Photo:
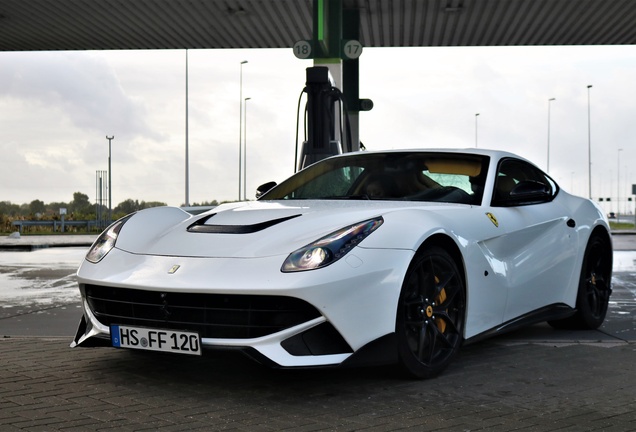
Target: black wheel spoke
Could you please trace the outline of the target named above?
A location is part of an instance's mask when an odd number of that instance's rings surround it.
[[[599,293],[600,298],[603,300],[609,300],[610,292],[609,286],[608,285],[604,277],[600,277],[596,279],[596,287]]]
[[[591,267],[596,271],[597,271],[603,268],[604,257],[603,256],[600,250],[599,251],[597,247],[597,250],[595,250],[595,255],[594,265]]]
[[[596,316],[601,315],[608,301],[609,301],[610,291],[604,277],[599,273],[592,273],[591,277],[587,279],[586,283],[587,289],[587,301],[591,311]]]
[[[440,293],[448,287],[455,276],[456,275],[452,272],[448,272],[447,274],[446,272],[444,279],[439,282],[436,287],[435,291],[435,295],[439,297]]]
[[[445,289],[444,292],[445,299],[438,304],[435,304],[434,311],[436,315],[441,314],[447,314],[449,310],[463,309],[462,293],[461,289],[455,286],[450,288]]]
[[[431,326],[435,335],[435,340],[438,340],[443,343],[443,345],[447,348],[449,348],[453,346],[446,334],[441,332],[437,325],[433,325]]]
[[[599,294],[597,289],[592,283],[588,284],[587,301],[588,304],[592,313],[596,314],[598,312],[599,306]]]
[[[423,266],[418,269],[418,294],[425,298],[429,295],[430,288],[434,286],[434,274],[432,269],[428,269],[424,270]]]
[[[429,352],[425,353],[425,349],[428,341],[430,343],[430,337],[427,337],[427,326],[423,325],[420,329],[417,347],[418,348],[417,353],[417,358],[421,361],[425,362],[430,356]]]
[[[423,298],[427,301],[428,301],[435,296],[435,289],[436,285],[435,282],[435,277],[433,273],[428,273],[426,282],[424,287],[422,287],[422,292]]]
[[[451,334],[456,335],[460,333],[460,331],[454,319],[445,311],[441,311],[435,314],[436,318],[443,320],[446,326],[445,334]]]

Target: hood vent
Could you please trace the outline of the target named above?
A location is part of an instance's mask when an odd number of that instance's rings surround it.
[[[257,232],[291,219],[292,219],[302,215],[299,214],[271,220],[250,225],[209,225],[205,223],[216,214],[211,215],[203,218],[194,223],[187,228],[188,232],[221,234],[248,234]]]

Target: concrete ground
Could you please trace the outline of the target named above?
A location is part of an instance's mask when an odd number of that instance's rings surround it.
[[[636,271],[634,265],[636,235],[614,236],[615,258],[614,290],[606,322],[599,330],[582,332],[554,330],[545,323],[465,347],[455,361],[439,378],[422,381],[406,380],[392,367],[341,369],[273,370],[262,367],[234,352],[213,352],[202,357],[137,352],[107,348],[68,348],[81,312],[78,301],[66,293],[74,283],[72,266],[57,264],[59,268],[39,268],[28,263],[30,251],[1,267],[8,287],[16,279],[60,293],[56,302],[28,303],[15,296],[0,302],[0,369],[0,431],[59,431],[121,430],[126,431],[232,430],[237,431],[351,431],[355,430],[378,431],[410,430],[427,431],[636,431]],[[0,295],[4,288],[0,277]]]

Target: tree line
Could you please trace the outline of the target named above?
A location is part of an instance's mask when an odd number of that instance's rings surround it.
[[[60,209],[66,209],[65,220],[97,220],[99,214],[108,216],[108,206],[95,204],[90,202],[88,195],[80,192],[74,192],[71,202],[54,202],[46,203],[38,199],[22,204],[16,204],[9,201],[0,201],[0,231],[10,232],[15,230],[11,222],[18,220],[61,220]],[[113,221],[128,214],[142,209],[166,205],[166,203],[154,201],[150,202],[128,199],[116,205],[113,211]]]
[[[54,202],[46,203],[37,199],[29,203],[17,204],[6,201],[0,201],[0,232],[8,233],[14,231],[13,221],[20,220],[61,220],[60,209],[66,209],[65,220],[89,221],[108,218],[108,206],[90,202],[88,195],[80,192],[74,192],[71,202]],[[126,199],[112,209],[112,221],[116,220],[128,214],[151,207],[166,206],[166,203],[157,201],[142,201],[130,199]],[[194,207],[201,206],[216,206],[220,204],[215,200],[190,204]],[[49,228],[38,228],[38,232],[45,231]]]

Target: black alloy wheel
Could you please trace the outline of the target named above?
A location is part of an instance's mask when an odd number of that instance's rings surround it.
[[[611,290],[612,254],[611,248],[606,239],[598,235],[593,235],[587,245],[583,262],[582,270],[577,299],[577,315],[574,316],[580,320],[579,327],[585,329],[597,329],[603,322],[607,312]]]
[[[604,236],[593,234],[588,242],[583,259],[576,303],[576,313],[571,317],[561,320],[548,322],[555,328],[580,329],[596,329],[603,323],[608,309],[609,299],[611,294],[612,258],[612,250],[608,239]]]
[[[400,364],[409,375],[419,378],[430,378],[443,371],[458,352],[463,340],[463,331],[465,319],[465,292],[463,279],[453,258],[442,248],[433,246],[417,254],[410,266],[403,284],[398,305],[396,327]]]

